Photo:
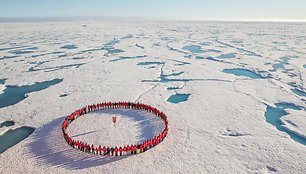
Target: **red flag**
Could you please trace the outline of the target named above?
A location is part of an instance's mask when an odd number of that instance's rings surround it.
[[[118,117],[113,116],[112,119],[112,121],[115,125],[116,121],[116,118]]]

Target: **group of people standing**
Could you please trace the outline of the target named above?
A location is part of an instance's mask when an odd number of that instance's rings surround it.
[[[84,152],[99,155],[119,156],[137,154],[142,153],[148,150],[162,142],[166,136],[168,132],[168,123],[167,116],[161,111],[155,108],[145,104],[128,102],[104,102],[102,103],[87,105],[87,106],[77,110],[65,118],[64,122],[62,124],[62,129],[66,142],[71,146]],[[143,110],[154,114],[159,117],[163,120],[165,124],[165,128],[159,135],[155,136],[151,139],[145,141],[136,145],[129,145],[110,147],[101,146],[101,145],[97,146],[91,145],[85,142],[79,141],[80,140],[75,140],[70,137],[67,132],[67,127],[78,117],[90,112],[99,110],[108,109],[117,109],[115,108],[122,109],[128,109]]]

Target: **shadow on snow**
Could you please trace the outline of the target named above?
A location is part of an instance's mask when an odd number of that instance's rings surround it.
[[[89,168],[103,165],[127,158],[129,156],[116,157],[93,155],[87,154],[71,147],[66,143],[63,137],[61,128],[61,124],[65,117],[60,117],[35,130],[33,134],[26,139],[27,143],[28,155],[37,160],[37,165],[44,166],[47,168],[51,166],[58,167],[75,170]]]
[[[64,140],[61,128],[61,124],[65,117],[60,117],[36,129],[31,136],[26,139],[27,152],[29,156],[36,159],[38,165],[43,166],[47,168],[51,166],[58,167],[75,170],[89,168],[97,166],[101,166],[110,163],[124,159],[133,156],[126,156],[116,157],[95,155],[91,155],[80,151],[69,146]],[[118,114],[124,117],[129,117],[137,122],[141,132],[140,134],[139,141],[143,141],[150,138],[154,137],[158,131],[163,129],[162,122],[161,120],[160,124],[157,122],[158,118],[153,118],[157,116],[155,116],[142,111],[131,110],[109,109],[110,110],[95,111],[99,113]],[[96,130],[92,132],[86,132],[82,134],[89,134],[99,130]]]

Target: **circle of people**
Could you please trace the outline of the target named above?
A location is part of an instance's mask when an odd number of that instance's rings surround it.
[[[102,103],[88,105],[82,108],[77,110],[65,118],[62,124],[62,130],[66,141],[70,146],[74,148],[82,151],[88,153],[96,155],[115,156],[120,156],[137,154],[142,153],[152,148],[162,142],[167,135],[168,131],[168,123],[167,116],[161,111],[149,105],[139,103],[125,102],[104,102]],[[77,140],[72,139],[67,132],[67,127],[77,118],[90,112],[104,109],[127,109],[142,110],[154,114],[160,118],[164,121],[165,127],[163,131],[159,135],[155,136],[151,139],[146,140],[136,145],[135,144],[129,145],[110,147],[101,146],[101,145],[98,146]]]

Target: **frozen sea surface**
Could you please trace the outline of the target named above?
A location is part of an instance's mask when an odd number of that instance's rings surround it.
[[[0,94],[0,108],[12,105],[17,103],[21,101],[26,98],[26,94],[36,91],[39,91],[48,88],[48,87],[56,84],[61,82],[63,80],[61,79],[53,79],[53,80],[41,82],[38,82],[31,85],[17,86],[6,86],[6,87],[2,94]]]
[[[304,141],[306,134],[306,97],[305,93],[306,53],[305,23],[255,23],[179,22],[128,22],[92,21],[88,22],[0,23],[0,30],[0,130],[1,138],[0,171],[4,173],[275,173],[304,173],[306,166],[305,160],[306,148]],[[142,154],[125,158],[107,158],[81,153],[73,149],[64,142],[60,126],[64,118],[75,110],[86,105],[104,101],[129,101],[147,103],[160,109],[168,115],[170,131],[165,141],[153,149]],[[128,141],[137,142],[154,134],[157,125],[144,117],[127,118],[128,126],[121,125],[116,128],[104,121],[98,114],[79,121],[73,133],[93,142],[109,144]]]

